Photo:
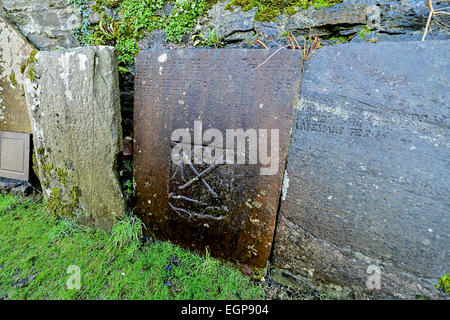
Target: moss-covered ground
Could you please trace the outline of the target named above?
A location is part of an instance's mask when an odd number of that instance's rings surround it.
[[[41,197],[20,198],[9,195],[0,195],[0,299],[243,299],[262,299],[265,295],[262,286],[246,277],[238,270],[217,260],[191,252],[166,242],[152,241],[143,242],[139,235],[141,226],[135,218],[129,217],[116,225],[111,234],[98,230],[80,226],[70,219],[59,219],[45,208]],[[69,266],[77,266],[80,271],[80,289],[69,289],[67,284],[74,286],[75,269]]]

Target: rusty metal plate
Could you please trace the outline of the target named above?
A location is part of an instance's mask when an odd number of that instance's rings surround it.
[[[206,247],[213,256],[259,268],[265,267],[271,250],[283,174],[300,79],[302,57],[300,53],[288,50],[281,50],[268,59],[273,54],[274,50],[192,49],[176,50],[149,50],[140,52],[136,60],[134,134],[134,169],[136,185],[137,212],[147,226],[147,232],[163,240],[168,240],[193,250],[204,251]],[[204,154],[213,139],[206,134],[212,128],[223,134],[223,141],[215,140],[217,147],[211,157],[223,154],[222,160],[198,159],[197,154]],[[227,143],[227,130],[241,129],[248,134],[245,151],[240,152],[238,141],[233,145]],[[260,170],[269,164],[261,160],[261,151],[265,149],[260,144],[266,131],[268,155],[273,155],[273,174],[262,175]],[[187,131],[192,139],[181,137],[172,139],[172,132],[177,129]],[[173,161],[172,153],[188,160],[178,164]],[[248,147],[257,140],[258,152],[255,160],[255,150]],[[256,140],[251,136],[250,131],[257,133]],[[234,152],[235,157],[226,157]],[[273,130],[278,130],[278,138]]]
[[[30,152],[30,134],[4,131],[0,131],[0,177],[8,178],[27,181],[29,178]]]

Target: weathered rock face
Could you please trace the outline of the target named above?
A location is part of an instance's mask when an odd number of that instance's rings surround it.
[[[1,0],[0,5],[1,9],[0,13],[6,16],[27,38],[31,43],[39,49],[47,49],[54,48],[58,46],[68,48],[76,46],[78,42],[73,32],[80,27],[81,19],[77,13],[75,7],[65,0]]]
[[[105,46],[46,52],[39,52],[36,56],[37,62],[29,66],[26,71],[34,74],[34,82],[27,78],[25,84],[27,102],[33,133],[36,160],[40,179],[48,207],[57,214],[75,214],[81,222],[107,229],[111,227],[115,217],[121,216],[124,212],[124,202],[117,175],[116,160],[117,155],[122,149],[122,137],[118,82],[117,59],[113,48]]]
[[[217,36],[226,41],[230,42],[242,40],[252,37],[255,32],[254,29],[254,19],[256,14],[257,8],[254,8],[248,11],[243,11],[239,8],[236,8],[232,11],[225,9],[227,3],[218,1],[208,12],[207,16],[198,23],[196,30],[206,35],[207,35],[212,28]]]
[[[288,44],[285,34],[291,32],[300,39],[311,34],[320,36],[324,42],[349,41],[361,42],[366,41],[357,35],[366,25],[372,30],[371,34],[366,36],[368,40],[381,41],[393,41],[416,40],[421,38],[426,21],[428,10],[422,0],[404,0],[400,1],[378,0],[346,0],[339,4],[329,7],[300,9],[293,15],[280,15],[274,22],[263,22],[254,20],[256,12],[252,10],[246,12],[237,7],[233,12],[225,9],[227,3],[219,2],[210,9],[207,16],[199,21],[195,31],[207,35],[210,29],[214,29],[218,35],[222,37],[226,45],[236,47],[251,47],[248,41],[260,40],[270,47],[278,47]],[[433,21],[431,28],[432,32],[429,39],[450,39],[450,30]],[[442,15],[438,18],[443,22],[449,24],[450,18],[446,15]],[[435,9],[444,8],[446,3],[435,3]],[[254,46],[260,46],[254,42]]]
[[[348,27],[343,29],[348,29],[358,25],[364,25],[375,26],[379,24],[380,20],[380,10],[376,5],[358,4],[348,4],[345,2],[340,4],[329,7],[305,10],[299,10],[296,14],[292,15],[282,16],[280,20],[280,24],[284,30],[296,34],[308,35],[310,33],[320,36],[325,36],[333,33],[333,27],[337,27],[340,25]],[[335,35],[340,35],[339,31],[335,31]]]
[[[35,48],[6,20],[0,17],[0,131],[10,131],[31,133],[31,129],[29,124],[27,108],[23,89],[24,77],[24,70],[31,53]]]
[[[369,264],[381,268],[381,290],[375,292],[394,296],[435,295],[434,285],[450,264],[448,246],[449,241],[450,181],[448,162],[450,155],[449,115],[448,110],[450,100],[449,79],[450,57],[450,41],[415,42],[343,45],[323,48],[304,65],[300,98],[288,156],[287,175],[289,183],[286,187],[278,219],[273,258],[275,264],[297,275],[364,290],[369,276],[366,272]]]

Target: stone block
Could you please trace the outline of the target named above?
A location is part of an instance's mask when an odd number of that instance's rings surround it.
[[[414,42],[341,45],[323,48],[304,65],[300,100],[297,109],[288,157],[287,174],[289,186],[283,195],[276,233],[273,258],[276,265],[306,277],[367,291],[368,267],[373,264],[381,269],[381,289],[372,292],[401,297],[412,297],[416,294],[436,295],[434,285],[450,265],[449,244],[450,180],[449,169],[450,149],[449,114],[450,96],[449,83],[450,41],[445,41]]]
[[[31,133],[23,87],[25,75],[24,71],[31,53],[35,48],[25,39],[21,33],[6,20],[0,16],[0,130],[7,131]]]
[[[281,50],[268,60],[275,50],[232,50],[183,49],[179,50],[149,50],[140,52],[136,61],[134,138],[134,171],[136,184],[137,212],[147,225],[147,231],[164,240],[169,240],[195,250],[204,251],[207,247],[213,256],[248,265],[256,269],[265,268],[271,249],[285,159],[293,118],[294,105],[297,98],[302,59],[300,51]],[[236,152],[235,146],[225,145],[229,130],[241,129],[245,131],[265,129],[272,136],[272,129],[279,131],[279,146],[275,146],[271,137],[265,147],[280,155],[273,164],[275,169],[271,175],[261,175],[261,161],[251,164],[249,147],[242,151],[246,161],[240,165],[237,161],[208,163],[191,158],[189,164],[175,164],[171,158],[171,151],[183,143],[189,153],[203,150],[211,141],[204,140],[172,140],[174,130],[180,129],[192,136],[196,135],[195,122],[200,122],[202,127],[197,131],[200,136],[210,129],[217,129],[224,140],[214,138],[221,153]],[[247,140],[249,144],[252,139],[248,135]],[[258,138],[262,142],[260,130]]]
[[[125,208],[123,196],[118,178],[117,165],[117,156],[122,149],[122,137],[117,64],[116,53],[112,47],[99,46],[44,52],[39,52],[36,56],[37,62],[28,66],[26,72],[32,72],[34,81],[27,78],[25,84],[27,102],[32,126],[35,151],[34,156],[38,167],[39,177],[48,207],[58,215],[75,214],[81,222],[106,229],[111,228],[115,218],[124,214]]]

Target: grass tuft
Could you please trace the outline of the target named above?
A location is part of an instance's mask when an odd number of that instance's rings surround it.
[[[115,223],[113,227],[111,236],[108,241],[107,246],[110,250],[110,251],[114,248],[122,248],[132,244],[139,241],[143,234],[144,223],[138,218],[130,215],[126,215],[125,217]]]

